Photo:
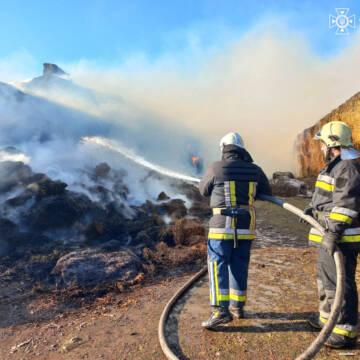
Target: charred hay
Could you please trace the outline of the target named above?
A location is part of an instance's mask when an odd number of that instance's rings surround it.
[[[202,258],[204,248],[192,248],[188,246],[205,241],[205,230],[201,223],[193,219],[185,219],[188,211],[184,200],[172,199],[163,192],[157,203],[148,201],[141,206],[128,206],[125,201],[130,191],[123,182],[124,172],[120,170],[113,170],[107,163],[102,163],[82,174],[90,180],[86,183],[76,183],[76,190],[69,189],[67,184],[59,180],[55,181],[44,173],[34,173],[30,167],[20,162],[0,162],[0,194],[2,202],[0,213],[0,256],[3,261],[2,273],[14,279],[19,276],[34,288],[47,291],[51,289],[93,287],[101,284],[120,283],[132,283],[141,274],[152,275],[160,269],[177,266]],[[200,218],[202,208],[207,209],[207,205],[201,206],[197,188],[191,185],[179,183],[182,195],[186,192],[193,201],[197,201],[197,214]]]

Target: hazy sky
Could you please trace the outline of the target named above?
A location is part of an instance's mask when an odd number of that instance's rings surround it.
[[[41,69],[41,62],[70,62],[82,59],[100,60],[104,63],[114,64],[119,63],[136,54],[140,53],[150,59],[156,59],[164,53],[179,52],[193,41],[204,47],[221,47],[238,38],[252,27],[275,18],[285,24],[287,30],[297,32],[307,40],[312,50],[321,56],[332,56],[347,46],[356,30],[350,29],[350,36],[334,36],[334,30],[328,28],[329,14],[336,14],[335,8],[350,8],[349,15],[357,14],[356,23],[360,28],[360,0],[325,0],[252,1],[230,0],[61,0],[46,1],[42,0],[1,0],[0,5],[0,29],[1,35],[0,58],[8,57],[15,53],[26,52],[35,60],[33,65]]]

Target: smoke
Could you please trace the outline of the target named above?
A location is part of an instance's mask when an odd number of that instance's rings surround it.
[[[184,161],[187,155],[187,145],[191,144],[197,154],[204,158],[206,165],[220,157],[218,141],[226,132],[237,131],[244,137],[246,147],[252,155],[256,163],[263,167],[269,176],[274,170],[294,170],[293,145],[297,134],[317,121],[359,90],[356,79],[360,77],[360,34],[353,36],[349,46],[334,55],[323,57],[317,54],[301,34],[291,31],[284,25],[274,26],[276,19],[256,26],[241,36],[235,31],[221,43],[206,46],[198,39],[196,30],[187,32],[188,46],[165,54],[157,59],[149,58],[144,54],[137,54],[120,63],[108,64],[85,59],[72,63],[57,64],[70,73],[72,81],[33,86],[28,82],[16,85],[30,93],[52,101],[47,107],[59,104],[54,119],[65,119],[66,126],[53,120],[47,119],[48,126],[60,134],[62,139],[86,136],[103,136],[118,140],[126,147],[130,148],[150,161],[173,170],[191,174],[191,169]],[[26,137],[27,131],[20,128],[7,132],[11,141],[15,136]],[[46,138],[48,132],[42,121],[35,133]],[[12,120],[7,107],[2,108],[3,118]],[[47,112],[38,109],[36,114],[44,118]],[[33,69],[33,59],[28,55],[27,61]],[[6,65],[13,70],[15,66]]]
[[[141,107],[123,99],[118,95],[110,95],[102,93],[102,89],[92,90],[77,84],[69,79],[56,76],[44,77],[40,76],[31,81],[16,83],[16,87],[34,96],[50,101],[52,106],[56,105],[63,112],[69,112],[71,118],[75,114],[84,117],[84,121],[66,121],[72,123],[64,129],[69,129],[68,137],[79,139],[79,136],[103,135],[121,141],[124,146],[133,149],[142,154],[146,154],[151,160],[173,169],[179,169],[190,173],[195,170],[188,164],[189,146],[198,154],[199,148],[199,141],[182,127],[166,120],[159,115],[150,110],[146,110]],[[59,115],[52,113],[54,122],[58,123]],[[60,135],[63,129],[56,129],[55,133]]]
[[[29,164],[34,172],[45,173],[54,180],[60,180],[68,184],[68,189],[84,193],[94,201],[101,201],[98,195],[90,190],[100,184],[110,190],[114,189],[119,179],[111,176],[107,181],[93,178],[95,165],[106,161],[116,173],[123,170],[124,176],[119,176],[131,190],[126,203],[121,198],[113,199],[120,203],[132,205],[139,205],[148,200],[156,200],[160,192],[165,191],[172,197],[177,196],[169,181],[161,179],[148,179],[149,170],[144,167],[145,163],[136,165],[130,151],[138,149],[144,154],[144,150],[157,154],[151,149],[156,149],[168,161],[176,165],[176,169],[186,168],[182,148],[179,143],[190,140],[184,135],[182,139],[172,141],[172,149],[166,152],[162,150],[162,146],[171,142],[171,138],[166,134],[165,130],[161,131],[153,127],[154,136],[150,137],[150,129],[144,133],[140,133],[125,124],[117,123],[81,112],[55,103],[48,100],[23,93],[6,84],[0,82],[0,109],[2,116],[0,123],[0,161],[21,161]],[[122,153],[114,153],[100,147],[94,148],[85,145],[80,141],[82,137],[94,135],[122,139],[124,143]],[[179,154],[170,155],[177,150]],[[128,207],[129,216],[132,213]]]
[[[67,66],[74,80],[83,85],[113,97],[120,96],[141,108],[159,116],[152,118],[152,123],[159,126],[173,124],[173,133],[180,127],[202,141],[199,147],[205,156],[208,163],[219,158],[218,141],[226,132],[237,131],[244,137],[246,146],[256,161],[260,165],[269,173],[276,170],[294,170],[293,151],[293,144],[297,134],[314,123],[359,90],[357,80],[360,74],[360,35],[354,36],[351,46],[345,49],[341,53],[325,58],[316,54],[299,34],[287,33],[285,28],[280,34],[261,25],[226,46],[207,48],[192,45],[190,50],[185,50],[183,54],[167,54],[156,61],[147,59],[143,56],[132,58],[120,65],[111,67],[104,67],[93,62],[83,61]],[[188,64],[193,57],[193,68]],[[165,145],[170,149],[171,141]],[[113,102],[113,110],[117,107]]]
[[[17,153],[13,154],[6,151],[0,151],[0,161],[10,161],[19,162],[19,161],[24,163],[27,164],[30,162],[30,158],[24,154],[22,153]]]

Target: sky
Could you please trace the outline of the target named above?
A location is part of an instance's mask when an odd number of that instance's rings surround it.
[[[273,28],[279,27],[279,18],[286,32],[296,32],[306,39],[312,49],[321,57],[333,56],[350,44],[351,38],[356,31],[350,28],[350,36],[334,36],[335,31],[328,28],[329,14],[336,14],[335,8],[350,8],[349,15],[356,14],[357,26],[360,27],[360,2],[339,0],[316,1],[303,0],[273,1],[209,0],[126,0],[55,0],[51,1],[37,0],[28,1],[20,0],[1,0],[0,5],[0,27],[1,35],[0,58],[5,58],[21,52],[31,54],[32,58],[38,62],[72,62],[81,59],[99,60],[104,64],[122,63],[129,57],[141,53],[152,61],[169,52],[182,52],[192,41],[204,47],[221,47],[240,37],[255,25],[268,24],[274,19]]]
[[[293,170],[293,145],[297,134],[317,121],[359,91],[360,67],[360,1],[329,0],[325,1],[306,0],[272,1],[212,0],[114,0],[40,1],[0,0],[0,81],[19,81],[41,75],[43,62],[56,63],[71,75],[71,79],[78,84],[109,96],[110,100],[97,104],[82,102],[56,94],[50,100],[115,121],[117,112],[123,112],[123,100],[152,115],[150,121],[177,125],[201,140],[207,163],[218,158],[218,141],[226,132],[237,131],[244,137],[246,146],[257,162],[270,172],[276,170]],[[355,14],[355,28],[348,27],[348,35],[336,35],[336,27],[329,28],[329,15],[337,17],[340,8],[346,8],[348,18]],[[49,98],[50,94],[41,94]],[[129,114],[129,119],[136,117]]]

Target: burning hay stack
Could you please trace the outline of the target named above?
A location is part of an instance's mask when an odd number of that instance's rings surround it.
[[[325,161],[320,150],[320,142],[312,140],[315,135],[324,124],[333,121],[342,121],[346,123],[351,127],[355,145],[358,149],[360,146],[360,93],[357,93],[344,103],[321,119],[313,126],[305,130],[298,135],[295,145],[296,153],[296,158],[297,172],[299,176],[303,177],[316,175],[325,165]]]

